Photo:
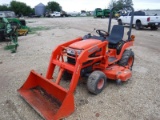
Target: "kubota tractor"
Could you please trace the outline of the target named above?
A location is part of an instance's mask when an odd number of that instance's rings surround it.
[[[108,79],[112,80],[121,81],[126,81],[130,79],[132,75],[132,68],[134,60],[134,54],[132,50],[126,49],[133,45],[134,39],[134,35],[131,35],[131,31],[133,19],[133,16],[131,16],[131,22],[130,27],[128,33],[128,40],[123,40],[124,31],[124,27],[120,25],[113,25],[111,32],[110,31],[111,25],[112,13],[115,8],[114,7],[111,11],[108,29],[108,32],[101,30],[95,30],[98,34],[97,36],[89,34],[79,38],[72,40],[60,45],[54,50],[53,50],[48,69],[47,73],[45,77],[39,74],[32,70],[28,78],[22,87],[18,91],[21,96],[45,119],[50,120],[55,120],[63,118],[68,116],[73,113],[75,108],[74,103],[74,92],[80,77],[88,76],[87,85],[88,90],[93,94],[97,94],[101,92],[105,87]],[[61,83],[63,79],[68,79],[70,76],[70,83],[68,88],[62,87]],[[58,65],[59,68],[57,76],[53,76],[55,69]],[[123,7],[129,9],[134,13],[134,9],[130,6]]]

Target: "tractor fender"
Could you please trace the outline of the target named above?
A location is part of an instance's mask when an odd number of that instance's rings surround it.
[[[129,41],[125,43],[124,44],[121,49],[120,53],[117,57],[119,58],[117,59],[121,59],[121,58],[125,50],[130,47],[133,46],[133,41]]]

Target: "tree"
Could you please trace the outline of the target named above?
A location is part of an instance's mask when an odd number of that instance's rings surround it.
[[[11,9],[7,6],[9,5],[0,5],[0,11],[7,11]]]
[[[124,4],[133,6],[133,4],[132,0],[123,0],[124,2]]]
[[[116,0],[111,0],[111,2],[109,4],[108,8],[111,9],[116,6],[117,3]]]
[[[123,5],[125,5],[124,0],[118,0],[116,5],[118,6],[118,9],[122,9]]]
[[[29,6],[28,7],[25,3],[21,2],[13,1],[10,3],[11,10],[12,10],[18,15],[30,15],[28,14],[33,13],[33,9]]]
[[[116,6],[117,6],[118,9],[120,9],[124,6],[122,5],[129,5],[133,6],[133,4],[132,0],[112,0],[110,3],[108,8],[111,9]]]
[[[51,1],[50,3],[49,1],[46,7],[46,9],[53,12],[54,11],[58,11],[59,13],[62,9],[63,8],[59,5],[60,4],[54,1]]]
[[[85,10],[81,10],[81,13],[86,13],[86,11]]]

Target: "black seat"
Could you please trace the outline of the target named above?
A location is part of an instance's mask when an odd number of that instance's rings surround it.
[[[124,26],[120,25],[114,25],[112,29],[111,34],[110,34],[108,38],[107,36],[107,40],[109,41],[109,44],[111,44],[115,45],[119,43],[122,39],[124,34]]]

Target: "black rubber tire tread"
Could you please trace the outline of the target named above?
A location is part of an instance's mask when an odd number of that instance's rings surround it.
[[[159,28],[155,26],[153,26],[152,28],[151,26],[151,30],[157,30]]]
[[[123,24],[121,20],[118,20],[118,25],[123,25]]]
[[[136,22],[135,27],[136,30],[140,30],[142,25],[141,26],[141,22]]]
[[[66,71],[64,71],[62,76],[63,80],[71,80],[72,76],[72,74],[65,70]]]
[[[91,92],[91,93],[96,95],[100,93],[105,87],[107,83],[107,79],[106,76],[102,71],[96,70],[97,71],[93,71],[89,76],[87,82],[87,87],[89,92]],[[100,89],[97,88],[97,85],[99,81],[102,77],[104,80],[104,84],[102,88]]]
[[[122,57],[118,62],[119,65],[122,66],[126,66],[128,63],[129,58],[132,57],[133,57],[133,62],[130,69],[132,70],[132,68],[134,61],[134,52],[131,50],[125,50],[122,56]]]

